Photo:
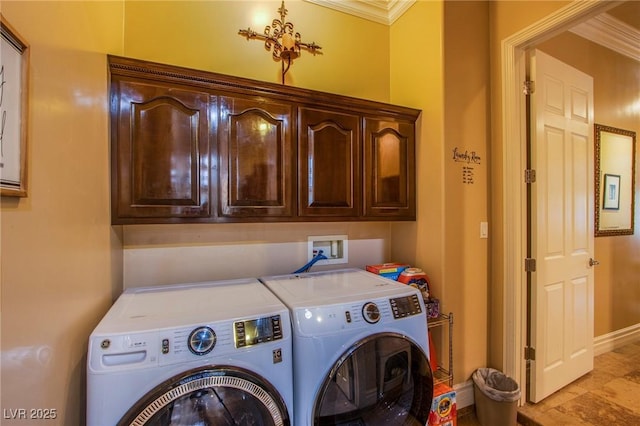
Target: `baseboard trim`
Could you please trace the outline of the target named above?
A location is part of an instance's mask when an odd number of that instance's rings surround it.
[[[455,383],[453,387],[456,392],[456,403],[457,409],[459,409],[474,405],[473,383],[472,379],[467,381],[462,383],[456,384]]]
[[[599,336],[594,338],[594,357],[616,349],[630,343],[640,341],[640,323],[632,326]]]

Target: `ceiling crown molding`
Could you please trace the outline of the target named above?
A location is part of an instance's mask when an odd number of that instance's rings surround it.
[[[584,38],[601,45],[640,62],[640,31],[633,27],[617,19],[606,13],[604,13],[593,18],[574,27],[570,31]]]
[[[372,21],[387,25],[391,25],[396,20],[409,8],[414,4],[416,0],[305,0],[305,1],[336,10],[363,18]]]

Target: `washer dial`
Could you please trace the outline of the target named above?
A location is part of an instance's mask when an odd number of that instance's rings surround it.
[[[206,326],[202,326],[195,329],[190,333],[188,341],[188,346],[190,351],[196,355],[204,355],[210,352],[214,347],[216,343],[216,334],[211,328]]]
[[[377,323],[380,319],[380,312],[378,306],[373,302],[367,302],[362,309],[362,313],[364,318],[367,322],[372,324]]]

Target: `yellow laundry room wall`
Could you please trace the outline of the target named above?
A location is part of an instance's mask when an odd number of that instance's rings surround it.
[[[238,34],[238,30],[250,28],[260,33],[276,18],[281,19],[278,11],[281,1],[125,1],[125,16],[124,51],[126,56],[277,83],[281,82],[281,62],[274,61],[264,42],[256,39],[250,41]],[[294,30],[300,33],[303,42],[319,44],[322,48],[315,56],[304,49],[286,74],[286,84],[295,86],[382,101],[389,101],[389,27],[299,0],[289,0],[284,4],[288,12],[285,19],[294,24]]]
[[[488,221],[488,168],[489,118],[488,4],[484,2],[458,2],[418,2],[392,26],[391,65],[391,97],[394,102],[408,103],[422,110],[419,145],[417,151],[418,177],[418,219],[415,223],[394,225],[392,229],[392,253],[400,259],[410,258],[412,263],[429,273],[433,295],[441,300],[442,311],[454,313],[454,384],[467,382],[473,371],[487,364],[488,239],[479,238],[480,223]],[[446,340],[440,342],[436,337],[435,341],[445,365],[448,358]],[[468,155],[468,160],[454,160],[453,152]],[[459,22],[466,22],[463,29]]]
[[[123,5],[117,2],[24,2],[2,1],[1,14],[30,45],[28,140],[28,196],[23,198],[2,197],[0,217],[1,261],[0,303],[1,331],[1,390],[2,425],[50,424],[75,426],[84,424],[86,351],[88,335],[121,289],[122,252],[120,238],[110,226],[109,205],[109,160],[106,52],[121,53],[122,19]],[[30,419],[31,408],[47,414],[54,420]]]
[[[488,40],[489,16],[487,2],[445,2],[444,25],[444,91],[445,95],[444,122],[445,141],[443,149],[444,189],[444,220],[445,298],[449,301],[447,310],[451,310],[455,315],[454,352],[456,383],[467,382],[476,369],[487,365],[488,318],[489,238],[493,238],[493,228],[497,225],[489,223],[488,210],[488,177],[491,164],[488,157],[490,137],[489,70]],[[481,237],[480,230],[482,222],[487,223],[486,237]],[[467,22],[462,28],[459,22]]]

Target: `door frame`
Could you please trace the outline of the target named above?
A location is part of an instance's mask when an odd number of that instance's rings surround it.
[[[502,187],[504,200],[503,205],[503,297],[502,356],[504,373],[513,378],[522,386],[527,384],[527,370],[524,358],[524,349],[526,345],[527,315],[527,294],[526,290],[527,274],[524,269],[524,261],[527,251],[527,190],[523,175],[527,162],[527,134],[525,97],[522,92],[523,83],[526,79],[526,51],[541,42],[567,30],[579,23],[599,14],[621,2],[589,1],[574,1],[530,26],[503,40],[501,44],[502,117],[503,180]],[[526,392],[522,392],[520,403],[526,402]]]

